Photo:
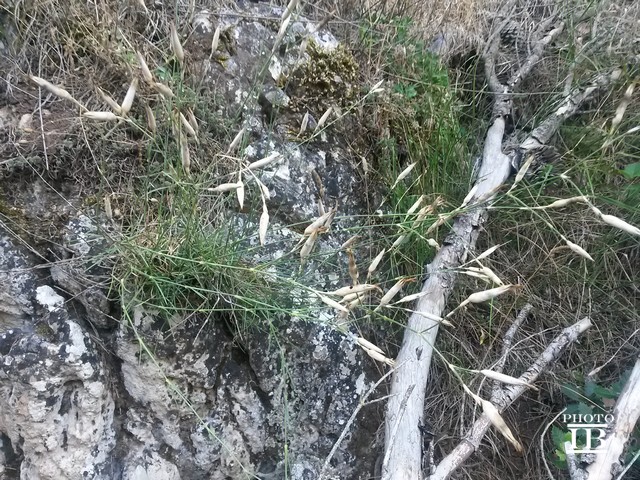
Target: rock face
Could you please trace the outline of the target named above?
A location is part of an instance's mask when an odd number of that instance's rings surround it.
[[[278,338],[250,331],[237,339],[223,322],[196,313],[167,325],[156,312],[109,293],[109,221],[76,197],[70,202],[50,195],[46,210],[60,212],[50,238],[30,244],[0,222],[0,479],[121,479],[125,480],[230,479],[254,478],[312,480],[320,477],[325,460],[345,428],[349,430],[334,454],[322,478],[366,479],[373,475],[379,419],[372,410],[350,422],[361,397],[376,380],[372,364],[351,339],[320,320],[332,317],[333,312],[316,302],[317,323],[283,315],[271,321]],[[263,85],[255,85],[256,70],[270,54],[279,24],[267,18],[279,18],[283,10],[260,4],[217,15],[205,11],[194,14],[193,33],[187,43],[193,75],[201,75],[205,88],[217,89],[226,99],[227,115],[240,114],[247,129],[246,160],[253,161],[274,150],[282,154],[281,160],[258,173],[269,192],[274,224],[286,225],[316,218],[318,202],[339,208],[340,215],[356,212],[363,198],[353,160],[335,134],[323,133],[313,142],[291,141],[291,131],[308,136],[300,127],[306,112],[311,130],[326,108],[320,101],[316,109],[297,92],[280,89],[281,76],[292,75],[302,65],[297,46],[306,38],[313,40],[316,49],[336,49],[338,43],[327,32],[316,32],[312,23],[297,17],[268,66]],[[38,204],[16,194],[13,198],[25,223],[42,216]],[[332,288],[340,278],[326,267],[310,263],[318,287]],[[339,92],[330,101],[339,109],[340,95],[349,95],[348,72],[331,78]],[[212,57],[207,49],[217,25],[222,26],[221,45]],[[328,233],[322,242],[338,246],[346,235]],[[9,118],[14,109],[8,109],[3,128],[15,128],[20,118]],[[26,191],[42,184],[27,177],[20,179]],[[10,170],[0,182],[0,190],[17,179]]]

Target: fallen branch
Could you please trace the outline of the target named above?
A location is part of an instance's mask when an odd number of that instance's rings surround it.
[[[455,269],[465,262],[469,252],[474,250],[481,226],[486,221],[488,205],[511,174],[510,158],[502,152],[505,133],[505,119],[512,111],[511,92],[509,87],[500,83],[495,70],[495,59],[499,46],[500,38],[497,34],[487,50],[485,68],[489,86],[494,95],[493,121],[486,135],[481,166],[467,212],[457,217],[447,238],[433,260],[426,268],[427,278],[422,289],[423,295],[419,300],[409,320],[397,361],[403,367],[397,369],[393,377],[385,422],[385,465],[382,472],[382,480],[420,480],[424,478],[421,465],[423,442],[419,426],[423,419],[425,394],[433,351],[440,323],[431,319],[441,317],[456,280]],[[609,85],[619,77],[621,70],[617,69],[610,73],[598,75],[588,87],[576,90],[564,100],[559,108],[540,124],[520,146],[521,151],[531,150],[545,145],[557,131],[562,122],[578,111],[580,106],[602,88]],[[525,61],[525,66],[510,80],[514,86],[520,83],[531,69]],[[562,29],[557,27],[539,41],[543,47],[559,34]],[[533,64],[540,58],[541,50],[534,45],[532,59]],[[403,394],[413,387],[413,393],[405,404]]]
[[[544,351],[534,363],[519,379],[527,383],[533,383],[541,373],[548,370],[551,363],[555,361],[570,344],[576,341],[579,336],[591,326],[591,320],[587,317],[564,329],[561,333]],[[448,478],[479,446],[482,439],[491,425],[489,419],[484,415],[474,423],[465,439],[449,454],[439,463],[434,474],[430,478],[430,480],[443,480]],[[504,389],[500,400],[494,400],[494,404],[502,412],[524,393],[527,387],[523,385],[513,385]]]
[[[623,468],[620,461],[624,448],[640,416],[640,404],[637,400],[640,396],[640,358],[638,358],[631,374],[616,403],[613,413],[614,420],[606,437],[597,448],[603,452],[596,455],[595,461],[586,468],[588,480],[611,480],[614,474],[620,473]]]

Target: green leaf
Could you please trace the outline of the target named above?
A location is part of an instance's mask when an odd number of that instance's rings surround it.
[[[640,162],[636,163],[635,163],[627,165],[621,172],[624,176],[631,180],[635,179],[640,177]]]
[[[561,387],[561,391],[564,395],[573,400],[577,402],[581,402],[584,398],[580,387],[576,385],[568,384],[563,384]]]
[[[561,430],[557,427],[554,425],[551,429],[551,439],[552,439],[555,446],[560,448],[564,444],[565,432]]]

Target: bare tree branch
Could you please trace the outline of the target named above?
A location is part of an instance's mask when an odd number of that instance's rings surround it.
[[[486,135],[481,167],[468,212],[457,217],[450,233],[432,262],[426,266],[427,279],[422,288],[423,295],[417,303],[414,313],[409,319],[397,361],[404,366],[397,369],[393,377],[385,422],[385,457],[389,457],[382,471],[382,480],[420,480],[424,478],[421,465],[423,443],[419,426],[423,419],[426,390],[433,350],[438,332],[439,323],[422,314],[440,317],[455,285],[456,275],[454,270],[466,260],[467,252],[474,250],[481,225],[485,222],[487,215],[487,206],[511,174],[511,166],[509,158],[502,150],[505,134],[505,117],[511,113],[512,107],[510,87],[500,83],[495,70],[496,57],[501,43],[497,34],[486,51],[485,66],[489,87],[494,94],[493,121]],[[613,73],[599,75],[590,86],[583,90],[575,90],[553,114],[540,125],[520,146],[523,151],[545,145],[563,122],[578,111],[580,105],[592,96],[599,88],[608,85],[620,76],[621,69],[617,69]],[[539,59],[543,49],[562,31],[562,25],[554,29],[538,42],[531,56],[513,79],[515,85],[521,82]],[[487,423],[472,432],[470,438],[480,438],[490,423],[485,419]],[[411,388],[415,388],[405,404],[403,394]]]
[[[591,326],[591,320],[587,317],[572,325],[565,328],[557,338],[549,345],[534,363],[519,379],[532,384],[542,372],[547,371],[552,363],[560,356],[567,346],[576,341],[579,336]],[[475,422],[466,438],[448,455],[440,462],[435,472],[428,480],[442,480],[447,479],[479,446],[481,441],[491,424],[487,417],[484,415]],[[514,385],[505,389],[502,402],[496,405],[501,413],[518,398],[523,394],[527,387],[523,385]]]

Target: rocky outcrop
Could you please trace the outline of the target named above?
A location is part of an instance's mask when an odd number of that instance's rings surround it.
[[[308,308],[318,321],[304,321],[293,315],[277,314],[264,326],[238,334],[221,319],[198,312],[167,322],[156,312],[127,298],[118,298],[110,288],[112,243],[117,234],[110,221],[76,194],[69,202],[50,194],[45,210],[63,212],[50,220],[49,239],[39,230],[37,243],[0,224],[0,478],[164,480],[191,479],[317,479],[323,463],[376,375],[369,360],[349,337],[327,324],[334,313],[319,301],[300,296],[301,291],[290,290],[291,304]],[[299,132],[305,112],[312,127],[326,107],[300,98],[301,89],[286,91],[279,86],[282,76],[292,76],[311,57],[300,58],[297,47],[304,38],[314,41],[315,49],[336,49],[338,44],[327,32],[316,32],[313,23],[298,17],[261,77],[259,67],[270,54],[279,24],[269,18],[279,18],[283,10],[259,4],[215,15],[206,11],[193,15],[194,32],[186,44],[192,75],[203,79],[202,86],[226,97],[226,115],[240,115],[249,137],[243,151],[248,162],[277,150],[283,159],[257,173],[268,189],[274,234],[290,241],[297,235],[283,226],[316,218],[318,201],[344,215],[357,211],[364,198],[351,155],[331,129],[308,142],[292,139],[291,130]],[[325,478],[366,479],[372,474],[379,417],[370,413],[355,422],[334,455]],[[315,287],[328,289],[343,285],[343,280],[328,266],[310,261],[305,267]],[[26,225],[43,214],[38,204],[17,193],[11,197]],[[24,192],[49,187],[9,169],[3,182],[23,182]],[[348,73],[331,77],[338,92],[330,101],[339,108],[340,95],[349,95]],[[324,235],[319,247],[340,245],[346,237],[337,221],[333,231]],[[222,45],[213,57],[206,48],[217,26],[222,25]],[[283,253],[274,249],[260,254],[264,260]],[[249,222],[249,212],[236,212],[237,220]],[[15,128],[18,117],[5,121],[6,128]]]

